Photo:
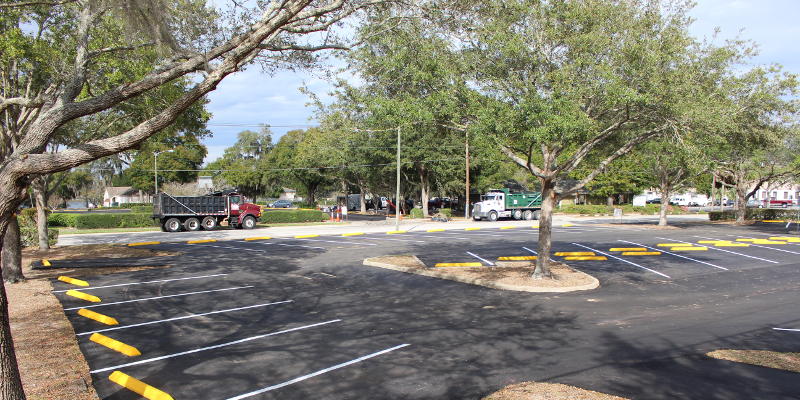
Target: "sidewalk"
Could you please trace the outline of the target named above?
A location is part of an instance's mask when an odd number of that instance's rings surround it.
[[[137,232],[60,235],[57,245],[62,246],[90,244],[120,244],[151,241],[172,242],[209,239],[232,240],[263,236],[274,237],[292,237],[300,235],[339,235],[347,233],[383,233],[395,230],[395,220],[369,221],[351,222],[347,224],[299,226],[285,226],[244,230],[236,230],[228,229],[212,231],[182,232],[171,233],[167,232]],[[466,220],[456,220],[448,222],[433,222],[428,219],[402,220],[398,230],[412,232],[426,231],[430,229],[461,230],[468,228],[476,228],[495,229],[506,226],[537,226],[539,221],[500,220],[495,222]],[[592,223],[611,223],[615,220],[611,217],[585,217],[570,215],[556,215],[553,219],[553,225]],[[622,222],[632,222],[640,220],[644,223],[657,221],[657,216],[631,215],[622,217]],[[708,220],[706,215],[683,215],[669,217],[672,219]]]

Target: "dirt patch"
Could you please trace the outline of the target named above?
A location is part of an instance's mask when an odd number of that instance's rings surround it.
[[[9,300],[9,311],[12,334],[24,389],[29,399],[80,399],[93,400],[98,398],[92,385],[88,366],[77,344],[75,332],[63,312],[60,303],[52,293],[52,285],[45,279],[37,279],[14,284],[5,284]]]
[[[496,267],[441,267],[435,268],[427,267],[415,255],[394,255],[366,259],[363,264],[367,265],[433,277],[505,290],[536,292],[564,292],[593,289],[599,287],[599,280],[585,273],[575,270],[563,263],[551,263],[551,278],[541,279],[532,279],[534,266],[529,262],[498,262]]]
[[[716,350],[706,354],[707,356],[718,359],[743,363],[759,366],[778,369],[800,373],[800,353],[786,353],[762,350]]]
[[[29,279],[44,278],[55,278],[61,275],[68,275],[72,277],[81,277],[131,271],[136,271],[157,268],[165,268],[167,265],[124,267],[84,268],[66,269],[62,268],[51,270],[40,269],[36,270],[31,269],[31,262],[35,260],[47,259],[52,260],[100,258],[112,258],[170,256],[180,255],[181,253],[118,245],[98,244],[86,245],[55,247],[48,251],[41,251],[35,248],[27,248],[22,251],[23,274]]]
[[[624,398],[562,384],[552,383],[524,382],[508,386],[483,398],[482,400],[627,400]]]

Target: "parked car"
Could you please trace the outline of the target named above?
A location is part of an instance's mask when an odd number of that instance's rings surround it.
[[[655,198],[646,201],[646,204],[661,204],[661,199],[659,198]]]
[[[762,208],[763,206],[763,202],[757,199],[749,198],[746,204],[747,207]]]
[[[288,208],[292,207],[292,202],[288,200],[278,200],[268,205],[271,208]]]

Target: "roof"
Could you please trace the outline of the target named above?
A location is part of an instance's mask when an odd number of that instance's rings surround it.
[[[117,187],[112,186],[105,189],[109,196],[122,196],[136,194],[138,193],[138,191],[129,186]]]

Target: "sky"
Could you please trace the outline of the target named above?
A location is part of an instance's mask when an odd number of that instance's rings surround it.
[[[260,124],[270,124],[275,142],[284,133],[293,129],[304,129],[316,123],[313,119],[314,109],[306,104],[311,100],[299,90],[303,85],[325,101],[332,87],[320,74],[307,71],[281,72],[271,76],[262,72],[259,66],[254,66],[225,79],[209,97],[207,108],[213,115],[208,125],[214,136],[204,141],[208,148],[208,154],[205,161],[210,162],[221,156],[226,148],[235,143],[237,133],[246,129],[258,131]],[[697,0],[697,5],[690,14],[695,20],[690,29],[692,34],[699,38],[711,38],[716,28],[720,29],[718,40],[737,38],[752,40],[759,45],[760,54],[753,60],[754,64],[781,64],[786,71],[800,73],[800,48],[797,44],[800,34],[800,0]]]

